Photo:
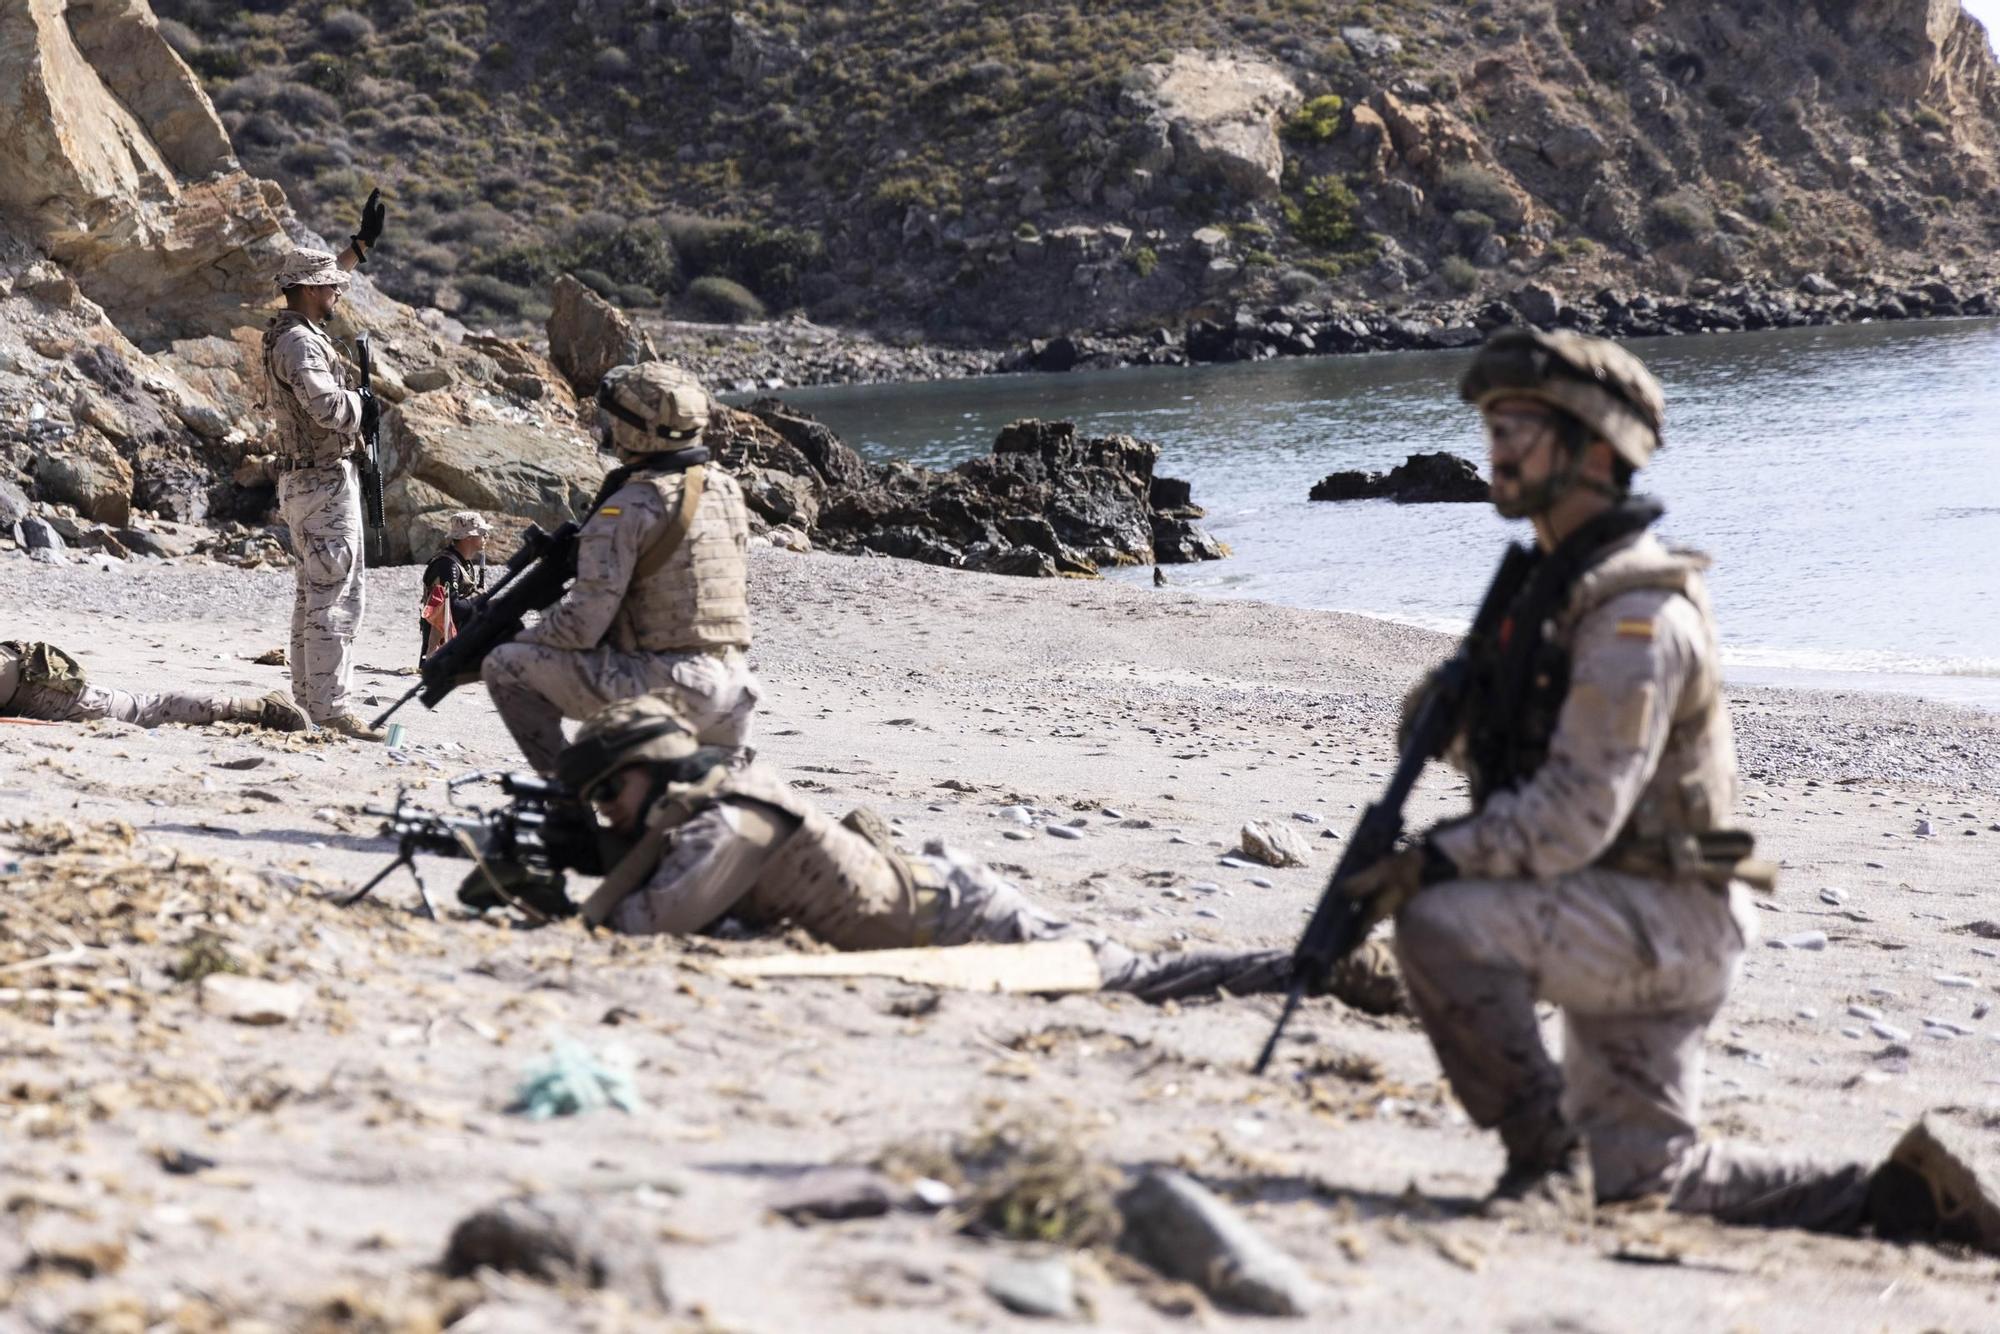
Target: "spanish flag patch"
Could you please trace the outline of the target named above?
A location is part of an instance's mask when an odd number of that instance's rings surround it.
[[[1637,618],[1628,618],[1617,621],[1615,632],[1618,637],[1624,637],[1651,640],[1655,637],[1655,626],[1653,620]]]
[[[597,512],[602,516],[615,517],[619,516],[622,512],[622,507],[614,506],[601,507]]]

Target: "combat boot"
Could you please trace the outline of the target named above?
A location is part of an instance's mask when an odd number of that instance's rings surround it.
[[[386,732],[371,728],[351,712],[335,715],[319,721],[318,727],[355,740],[366,742],[380,742],[386,739]]]
[[[2000,1161],[1989,1150],[1981,1154],[1973,1137],[1948,1126],[1938,1132],[1923,1118],[1910,1127],[1868,1181],[1866,1216],[1879,1237],[1953,1242],[2000,1255]],[[1988,1169],[1982,1182],[1980,1167]]]
[[[1590,1226],[1594,1219],[1594,1177],[1585,1145],[1576,1140],[1563,1152],[1555,1157],[1517,1158],[1511,1155],[1502,1175],[1479,1208],[1485,1217],[1556,1226]]]
[[[313,730],[313,723],[301,707],[284,691],[272,691],[257,699],[244,702],[252,713],[248,719],[260,727],[285,732],[301,732]]]

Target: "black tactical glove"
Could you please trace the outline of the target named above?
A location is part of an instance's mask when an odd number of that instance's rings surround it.
[[[361,432],[364,438],[374,434],[379,426],[381,410],[379,401],[370,388],[357,391],[361,401]]]
[[[383,230],[386,214],[386,206],[381,202],[379,189],[372,189],[363,207],[358,231],[351,236],[350,240],[356,251],[359,262],[365,263],[369,251],[373,249]]]

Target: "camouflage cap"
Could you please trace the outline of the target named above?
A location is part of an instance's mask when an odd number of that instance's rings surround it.
[[[351,280],[349,274],[340,268],[336,257],[324,251],[301,249],[291,253],[279,269],[278,284],[282,291],[301,286],[346,288]]]
[[[697,740],[678,713],[665,699],[650,695],[615,702],[589,717],[557,758],[557,779],[585,799],[601,784],[619,770],[635,764],[683,759],[698,750]]]
[[[447,540],[454,541],[476,536],[483,536],[491,531],[491,524],[476,512],[467,510],[454,513],[450,516]]]
[[[1665,403],[1661,386],[1638,358],[1613,341],[1568,332],[1512,328],[1496,332],[1482,347],[1460,383],[1461,398],[1482,408],[1497,400],[1519,396],[1543,401],[1580,419],[1635,468],[1644,467],[1661,442]]]
[[[683,367],[667,362],[647,362],[616,367],[602,379],[595,401],[612,421],[612,443],[623,453],[640,454],[697,445],[711,415],[709,397],[697,378]]]

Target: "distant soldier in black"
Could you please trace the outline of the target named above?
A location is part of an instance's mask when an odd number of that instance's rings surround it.
[[[484,589],[484,542],[491,525],[476,512],[462,511],[452,515],[446,541],[426,567],[423,578],[423,596],[420,610],[421,658],[435,651],[475,614],[475,599]]]

